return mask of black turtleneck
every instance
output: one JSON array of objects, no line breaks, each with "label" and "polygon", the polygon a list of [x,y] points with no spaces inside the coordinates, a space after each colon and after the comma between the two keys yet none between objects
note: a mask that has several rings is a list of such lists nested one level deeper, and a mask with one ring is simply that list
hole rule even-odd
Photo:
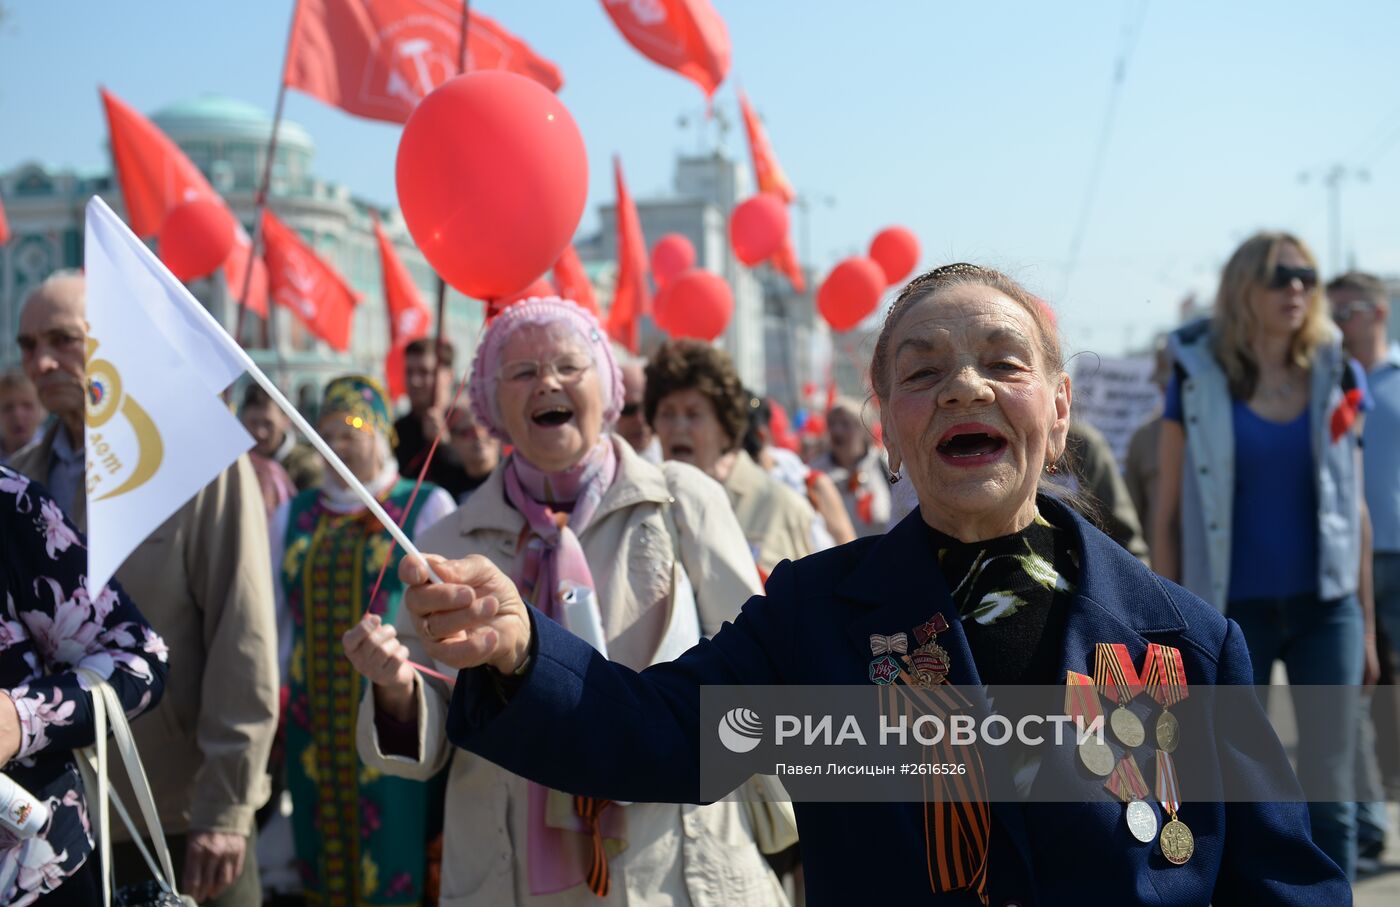
[{"label": "black turtleneck", "polygon": [[930,541],[958,611],[982,684],[1056,684],[1069,603],[1078,577],[1078,559],[1069,530],[1053,525],[1038,513],[1032,523],[1021,532],[989,540],[966,543],[929,528]]}]

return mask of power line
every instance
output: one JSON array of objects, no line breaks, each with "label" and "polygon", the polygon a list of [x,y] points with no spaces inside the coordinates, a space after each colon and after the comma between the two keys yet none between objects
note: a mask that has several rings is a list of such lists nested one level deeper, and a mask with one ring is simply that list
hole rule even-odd
[{"label": "power line", "polygon": [[1125,18],[1119,52],[1115,60],[1109,88],[1108,100],[1080,210],[1067,255],[1063,285],[1058,301],[1063,302],[1067,297],[1091,216],[1107,153],[1114,128],[1128,68],[1142,30],[1150,0],[1139,0],[1135,16],[1130,12]]}]

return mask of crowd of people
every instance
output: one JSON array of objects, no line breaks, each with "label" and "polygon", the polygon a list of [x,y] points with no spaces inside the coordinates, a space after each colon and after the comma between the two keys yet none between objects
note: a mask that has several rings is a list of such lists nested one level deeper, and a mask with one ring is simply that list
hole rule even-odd
[{"label": "crowd of people", "polygon": [[[1322,285],[1314,255],[1299,237],[1269,231],[1247,239],[1225,265],[1213,314],[1170,334],[1159,353],[1162,408],[1135,433],[1121,468],[1100,432],[1076,418],[1053,310],[1001,272],[971,264],[947,265],[909,281],[888,313],[869,368],[870,398],[830,397],[819,432],[794,435],[776,404],[745,388],[729,355],[709,343],[670,339],[643,360],[616,350],[592,314],[565,299],[532,297],[497,314],[464,364],[448,340],[419,339],[404,350],[407,409],[400,417],[377,377],[350,373],[329,382],[311,419],[321,437],[429,559],[442,584],[396,549],[390,535],[256,384],[237,395],[237,411],[255,446],[144,541],[95,599],[84,588],[85,283],[80,273],[55,273],[24,300],[17,333],[23,368],[0,375],[0,573],[10,602],[0,630],[0,742],[5,773],[49,803],[52,819],[36,839],[0,836],[0,902],[47,905],[93,903],[98,884],[75,750],[93,742],[90,694],[75,672],[90,667],[111,680],[129,713],[183,890],[201,904],[819,904],[865,900],[873,878],[887,894],[943,903],[1067,903],[1086,889],[1123,904],[1170,886],[1178,903],[1347,903],[1350,880],[1376,864],[1387,832],[1384,801],[1400,787],[1400,716],[1373,684],[1393,681],[1400,633],[1400,345],[1388,340],[1389,299],[1380,279],[1352,271]],[[1190,826],[1194,850],[1182,860],[1126,837],[1118,801],[954,808],[955,835],[930,820],[929,804],[790,804],[771,777],[750,779],[744,796],[698,806],[697,691],[706,684],[871,684],[875,664],[849,642],[936,625],[944,666],[890,656],[894,684],[1065,684],[1067,673],[1095,674],[1098,643],[1177,653],[1190,684],[1267,684],[1280,661],[1291,684],[1336,686],[1336,708],[1299,711],[1296,803],[1153,802],[1154,822]],[[1225,770],[1293,777],[1261,703],[1242,725],[1202,744]],[[117,885],[150,878],[139,849],[112,828]],[[1086,851],[1113,855],[1091,879],[1079,870]]]}]

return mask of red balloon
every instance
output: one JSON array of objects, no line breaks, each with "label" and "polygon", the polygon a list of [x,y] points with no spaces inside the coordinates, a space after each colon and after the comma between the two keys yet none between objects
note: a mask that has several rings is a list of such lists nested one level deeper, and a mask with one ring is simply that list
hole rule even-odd
[{"label": "red balloon", "polygon": [[546,297],[557,296],[558,292],[552,284],[544,277],[539,277],[523,289],[507,297],[487,300],[485,317],[488,324],[505,309],[532,297]]},{"label": "red balloon", "polygon": [[694,267],[696,260],[696,252],[690,240],[682,234],[671,233],[661,237],[652,248],[650,260],[651,271],[659,288],[664,287],[675,277]]},{"label": "red balloon", "polygon": [[874,311],[886,286],[886,276],[879,264],[869,258],[853,257],[841,261],[824,280],[817,293],[817,303],[819,312],[832,328],[838,332],[851,330]]},{"label": "red balloon", "polygon": [[920,249],[918,241],[914,234],[906,228],[894,226],[880,231],[872,240],[869,251],[869,257],[879,264],[884,273],[887,286],[898,283],[910,274],[918,263]]},{"label": "red balloon", "polygon": [[687,337],[711,342],[723,333],[731,318],[734,304],[731,289],[722,277],[707,271],[692,269],[676,278],[654,302],[654,318],[657,324],[671,336],[676,338]]},{"label": "red balloon", "polygon": [[158,256],[180,281],[190,281],[210,275],[226,260],[235,243],[236,228],[233,216],[220,201],[209,197],[201,197],[183,203],[170,210],[158,234]]},{"label": "red balloon", "polygon": [[781,198],[773,193],[765,192],[748,199],[736,206],[731,215],[730,228],[731,244],[737,258],[746,265],[753,266],[768,259],[778,252],[788,234],[789,222],[787,207]]},{"label": "red balloon", "polygon": [[404,127],[396,159],[396,184],[404,219],[414,240],[436,272],[460,292],[479,299],[497,299],[517,292],[550,267],[572,238],[582,215],[587,193],[587,162],[583,139],[571,115],[554,94],[530,78],[499,70],[473,72],[447,81],[422,100]]}]

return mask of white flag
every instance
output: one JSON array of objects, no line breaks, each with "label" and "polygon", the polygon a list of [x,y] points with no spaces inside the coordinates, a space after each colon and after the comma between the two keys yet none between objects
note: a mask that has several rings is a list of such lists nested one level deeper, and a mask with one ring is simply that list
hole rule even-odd
[{"label": "white flag", "polygon": [[87,338],[86,481],[89,558],[87,583],[94,596],[129,555],[153,531],[255,443],[218,396],[245,367],[222,330],[180,283],[100,198],[93,197],[86,208],[85,268],[87,280]]}]

